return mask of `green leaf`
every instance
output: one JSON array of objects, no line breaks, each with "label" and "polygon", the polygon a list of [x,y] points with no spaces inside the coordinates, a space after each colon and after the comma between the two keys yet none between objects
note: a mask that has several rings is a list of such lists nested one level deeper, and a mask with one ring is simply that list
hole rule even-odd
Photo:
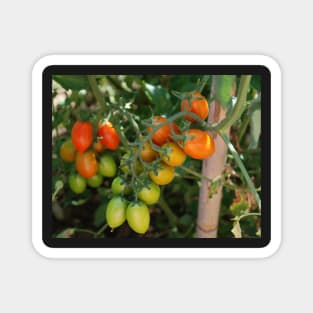
[{"label": "green leaf", "polygon": [[259,75],[253,75],[251,81],[251,86],[257,90],[260,91],[261,89],[261,76]]},{"label": "green leaf", "polygon": [[94,222],[93,222],[95,227],[99,227],[100,226],[106,222],[106,211],[107,203],[103,203],[105,204],[101,204],[96,210],[94,214]]},{"label": "green leaf", "polygon": [[187,214],[184,215],[179,218],[179,223],[185,226],[189,226],[193,221],[193,217],[191,215]]},{"label": "green leaf", "polygon": [[253,149],[257,148],[261,132],[261,110],[256,110],[251,114],[250,121],[250,140],[249,149]]},{"label": "green leaf", "polygon": [[231,93],[234,81],[235,76],[233,75],[214,75],[213,78],[213,82],[215,90],[215,100],[216,100],[220,103],[223,108],[227,108],[230,105],[231,101]]},{"label": "green leaf", "polygon": [[66,89],[77,90],[85,89],[89,88],[89,83],[86,75],[53,75],[53,80],[54,80],[58,83],[64,88]]},{"label": "green leaf", "polygon": [[154,106],[154,111],[156,115],[164,114],[164,113],[168,112],[171,107],[171,99],[170,95],[166,89],[159,85],[155,86],[144,82],[143,81],[144,91],[149,100]]}]

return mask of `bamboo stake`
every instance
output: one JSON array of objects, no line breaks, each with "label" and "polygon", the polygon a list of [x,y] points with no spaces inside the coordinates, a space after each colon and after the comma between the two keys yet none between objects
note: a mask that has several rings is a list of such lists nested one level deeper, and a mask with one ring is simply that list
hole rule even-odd
[{"label": "bamboo stake", "polygon": [[[216,238],[217,236],[220,206],[222,197],[222,186],[219,186],[216,193],[209,200],[209,190],[211,182],[202,178],[199,196],[198,211],[196,234],[197,238]],[[227,155],[227,147],[223,140],[219,135],[215,135],[214,141],[215,143],[215,153],[209,158],[203,161],[202,166],[202,175],[212,179],[222,174],[224,169]],[[226,110],[222,109],[220,105],[216,100],[211,106],[208,121],[209,123],[218,122],[224,119],[226,115]],[[229,128],[225,132],[229,137]]]}]

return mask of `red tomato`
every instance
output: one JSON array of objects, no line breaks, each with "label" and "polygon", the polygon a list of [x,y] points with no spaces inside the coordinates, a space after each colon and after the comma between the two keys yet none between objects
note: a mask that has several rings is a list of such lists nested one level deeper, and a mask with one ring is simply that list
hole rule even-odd
[{"label": "red tomato", "polygon": [[72,142],[74,146],[78,152],[82,153],[88,149],[92,143],[93,131],[92,123],[80,121],[76,121],[76,122],[73,127],[72,130],[71,134]]},{"label": "red tomato", "polygon": [[119,136],[117,132],[114,128],[110,122],[105,122],[104,124],[100,125],[97,135],[99,137],[99,141],[108,149],[112,150],[116,150],[118,148],[120,140]]},{"label": "red tomato", "polygon": [[89,151],[82,153],[78,153],[76,157],[76,168],[78,172],[82,177],[86,178],[90,178],[94,176],[97,172],[98,168],[98,165],[95,154],[93,151]]}]

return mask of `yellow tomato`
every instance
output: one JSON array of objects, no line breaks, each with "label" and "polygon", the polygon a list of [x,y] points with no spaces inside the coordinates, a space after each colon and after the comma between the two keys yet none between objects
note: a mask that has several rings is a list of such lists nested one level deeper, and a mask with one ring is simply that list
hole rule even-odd
[{"label": "yellow tomato", "polygon": [[159,169],[157,171],[157,176],[152,170],[149,174],[150,177],[152,181],[158,185],[164,185],[168,184],[174,179],[175,173],[175,169],[172,167],[162,162],[160,165]]},{"label": "yellow tomato", "polygon": [[186,159],[186,155],[182,149],[175,143],[173,142],[169,142],[162,146],[162,148],[166,148],[166,151],[162,153],[161,154],[163,162],[167,163],[166,164],[175,167],[173,166],[178,166],[182,165],[185,161]]}]

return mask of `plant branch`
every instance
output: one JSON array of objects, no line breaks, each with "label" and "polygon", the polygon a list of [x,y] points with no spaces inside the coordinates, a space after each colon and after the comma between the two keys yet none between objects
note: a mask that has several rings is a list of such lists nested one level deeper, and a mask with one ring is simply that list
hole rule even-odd
[{"label": "plant branch", "polygon": [[160,206],[166,215],[168,219],[171,226],[171,227],[175,227],[177,226],[178,218],[174,213],[165,200],[162,194],[161,195],[158,202]]}]

